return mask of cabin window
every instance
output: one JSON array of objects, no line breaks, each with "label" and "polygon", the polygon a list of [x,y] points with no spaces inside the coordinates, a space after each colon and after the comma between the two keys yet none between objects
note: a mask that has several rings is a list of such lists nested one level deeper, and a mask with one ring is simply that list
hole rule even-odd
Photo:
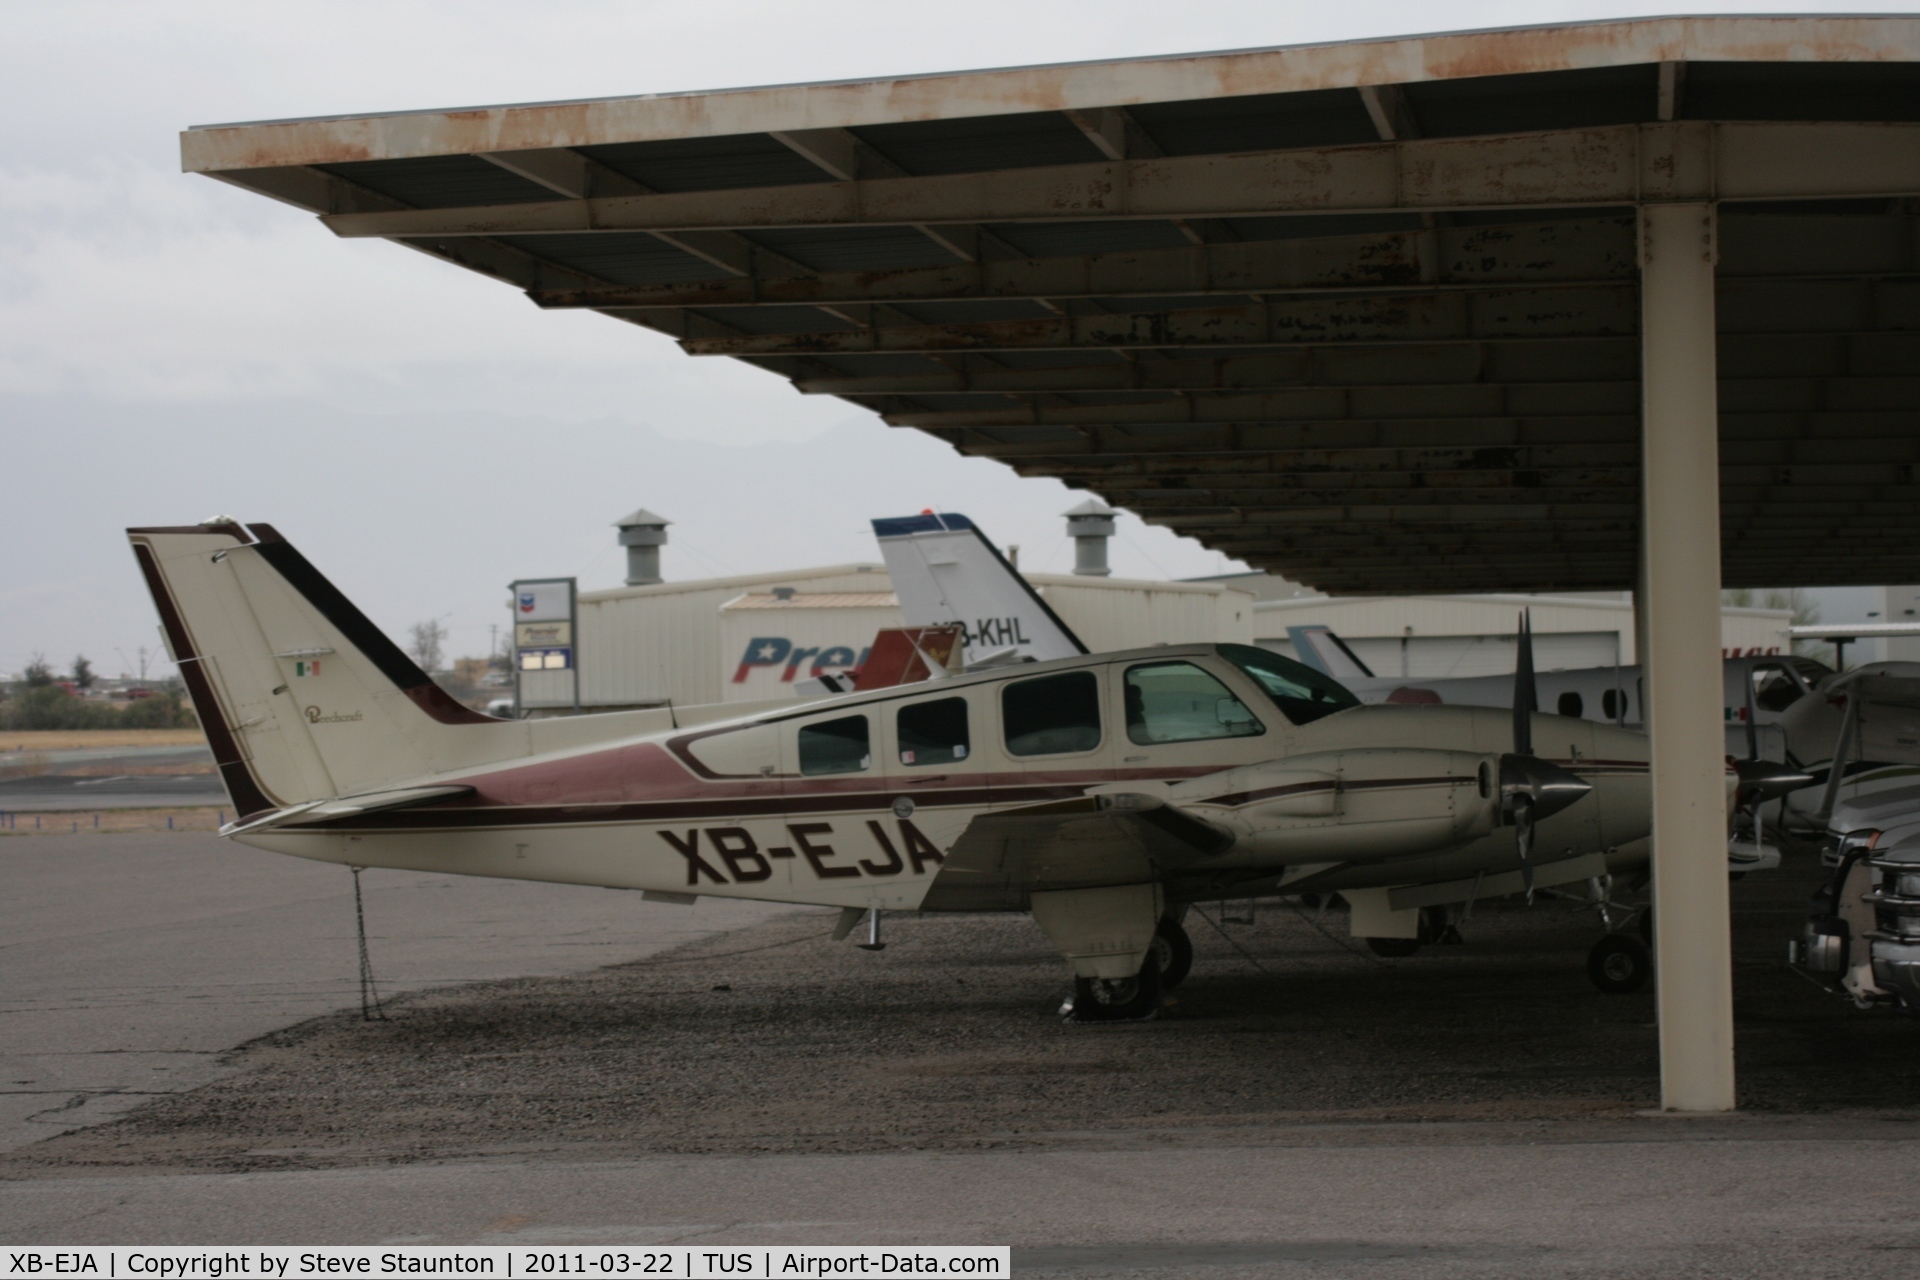
[{"label": "cabin window", "polygon": [[1077,671],[1016,682],[1004,686],[1001,697],[1006,749],[1014,756],[1030,756],[1081,752],[1095,749],[1101,742],[1098,678],[1091,671]]},{"label": "cabin window", "polygon": [[963,697],[953,697],[908,705],[899,711],[896,723],[900,764],[907,766],[941,765],[967,760],[970,750],[967,702]]},{"label": "cabin window", "polygon": [[1128,737],[1137,744],[1154,744],[1261,735],[1266,729],[1256,716],[1216,678],[1189,662],[1170,662],[1130,667],[1125,675],[1124,692]]},{"label": "cabin window", "polygon": [[1605,719],[1622,722],[1626,717],[1627,699],[1623,691],[1608,689],[1602,693],[1601,709]]},{"label": "cabin window", "polygon": [[1581,718],[1583,714],[1584,704],[1582,695],[1577,691],[1564,691],[1557,697],[1557,714],[1564,717]]},{"label": "cabin window", "polygon": [[1272,652],[1246,645],[1221,644],[1217,651],[1254,680],[1287,718],[1295,725],[1303,725],[1339,711],[1360,705],[1357,697],[1332,678]]},{"label": "cabin window", "polygon": [[808,725],[798,731],[799,772],[807,776],[813,776],[859,772],[869,768],[871,761],[867,716],[859,715]]}]

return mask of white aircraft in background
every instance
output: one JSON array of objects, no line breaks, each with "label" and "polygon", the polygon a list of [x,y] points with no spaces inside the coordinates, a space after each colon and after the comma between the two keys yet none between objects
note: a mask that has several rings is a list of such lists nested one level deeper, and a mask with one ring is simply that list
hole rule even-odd
[{"label": "white aircraft in background", "polygon": [[1829,842],[1823,856],[1833,872],[1808,921],[1796,957],[1805,968],[1850,996],[1862,1008],[1886,1004],[1920,1016],[1920,663],[1874,663],[1827,682],[1818,706],[1805,707],[1794,726],[1806,737],[1829,731],[1831,745],[1823,762],[1828,784],[1815,793],[1814,818],[1824,818]]},{"label": "white aircraft in background", "polygon": [[[1920,774],[1920,744],[1910,708],[1920,705],[1920,663],[1896,662],[1872,663],[1823,680],[1817,697],[1799,701],[1779,719],[1789,758],[1821,783],[1790,796],[1790,822],[1816,830],[1851,821],[1843,812],[1892,785],[1897,791],[1914,783]],[[1891,798],[1883,796],[1869,803],[1880,806]]]},{"label": "white aircraft in background", "polygon": [[1028,911],[1074,974],[1074,1020],[1150,1018],[1191,960],[1180,908],[1196,901],[1312,892],[1344,895],[1354,935],[1417,949],[1436,909],[1482,897],[1588,882],[1609,930],[1589,956],[1588,973],[1603,990],[1635,990],[1650,974],[1648,949],[1604,914],[1611,874],[1644,869],[1650,849],[1646,737],[1576,719],[1466,707],[1364,707],[1334,679],[1252,645],[1186,644],[988,667],[958,674],[925,662],[928,679],[817,699],[664,708],[529,721],[488,718],[455,702],[272,527],[218,518],[197,526],[130,529],[130,541],[237,815],[222,835],[270,851],[337,863],[637,889],[655,901],[691,902],[700,894],[841,908],[839,937],[883,911]]},{"label": "white aircraft in background", "polygon": [[[1426,703],[1509,707],[1514,684],[1509,676],[1451,677],[1395,677],[1375,675],[1333,631],[1323,625],[1288,626],[1288,635],[1299,660],[1338,679],[1365,702]],[[1739,733],[1749,719],[1762,727],[1779,723],[1787,709],[1818,689],[1834,672],[1816,660],[1790,655],[1756,655],[1724,660],[1724,716],[1731,732]],[[1557,714],[1625,725],[1642,722],[1642,668],[1638,664],[1537,671],[1538,697]]]},{"label": "white aircraft in background", "polygon": [[[905,620],[910,626],[956,625],[966,628],[968,669],[977,665],[1064,657],[1087,652],[1084,645],[969,518],[957,512],[872,521]],[[1376,676],[1329,627],[1312,625],[1287,628],[1302,663],[1341,683],[1364,703],[1416,706],[1445,704],[1513,709],[1516,689],[1524,690],[1532,711],[1548,701],[1559,716],[1624,727],[1639,719],[1641,687],[1639,666],[1535,672],[1530,641],[1521,646],[1522,671],[1513,675],[1426,680]],[[1765,807],[1791,790],[1811,785],[1817,778],[1794,766],[1777,723],[1782,712],[1813,692],[1808,680],[1827,670],[1812,660],[1766,656],[1726,661],[1728,747],[1742,781],[1739,811],[1745,826],[1730,833],[1728,854],[1731,873],[1773,869],[1781,863],[1780,849],[1765,842]]]}]

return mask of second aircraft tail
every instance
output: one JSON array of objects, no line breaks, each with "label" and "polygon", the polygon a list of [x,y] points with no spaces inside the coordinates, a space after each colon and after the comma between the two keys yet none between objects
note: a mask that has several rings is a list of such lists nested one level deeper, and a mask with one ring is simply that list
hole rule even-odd
[{"label": "second aircraft tail", "polygon": [[873,520],[873,526],[907,625],[920,627],[956,624],[965,628],[964,648],[966,664],[1012,660],[1044,661],[1087,653],[1088,649],[967,517],[954,513],[930,514]]}]

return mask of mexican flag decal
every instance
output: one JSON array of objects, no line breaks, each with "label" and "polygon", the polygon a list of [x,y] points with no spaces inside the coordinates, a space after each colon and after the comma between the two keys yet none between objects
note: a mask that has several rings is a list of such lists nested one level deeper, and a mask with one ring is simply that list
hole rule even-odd
[{"label": "mexican flag decal", "polygon": [[309,676],[317,676],[320,672],[320,662],[316,659],[302,659],[295,662],[295,675],[300,677]]}]

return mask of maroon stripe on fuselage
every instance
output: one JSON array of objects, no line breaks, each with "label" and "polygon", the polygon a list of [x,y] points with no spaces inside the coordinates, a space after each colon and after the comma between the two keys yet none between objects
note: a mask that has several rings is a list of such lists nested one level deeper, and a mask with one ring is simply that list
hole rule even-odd
[{"label": "maroon stripe on fuselage", "polygon": [[926,790],[906,789],[879,792],[795,795],[593,804],[492,806],[465,808],[417,808],[343,818],[296,827],[291,824],[278,830],[393,830],[466,829],[585,824],[633,824],[719,818],[778,817],[791,814],[837,812],[887,812],[902,797],[924,808],[970,808],[1028,804],[1082,797],[1085,785],[1057,785],[1015,788]]},{"label": "maroon stripe on fuselage", "polygon": [[1329,779],[1325,781],[1313,781],[1225,794],[1194,802],[1236,807],[1280,796],[1326,790],[1338,790],[1339,784],[1337,780]]}]

